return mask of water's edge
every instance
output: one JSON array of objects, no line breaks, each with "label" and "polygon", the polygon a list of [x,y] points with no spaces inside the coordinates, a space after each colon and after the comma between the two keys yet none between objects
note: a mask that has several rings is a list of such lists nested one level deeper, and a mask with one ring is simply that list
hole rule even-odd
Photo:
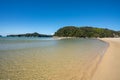
[{"label": "water's edge", "polygon": [[[79,42],[80,41],[75,39],[71,40],[67,39],[68,40],[52,41],[51,40],[50,45],[48,41],[47,42],[44,46],[40,46],[39,45],[43,45],[44,42],[39,42],[33,44],[38,46],[33,48],[33,47],[22,49],[10,50],[6,51],[4,50],[0,53],[2,57],[0,57],[0,60],[5,57],[8,57],[9,59],[6,58],[6,60],[10,60],[15,62],[12,63],[16,63],[14,64],[8,63],[12,66],[11,67],[7,67],[8,69],[1,67],[0,70],[5,70],[7,71],[5,74],[4,72],[0,72],[3,76],[0,76],[4,78],[4,74],[6,75],[10,75],[11,73],[12,77],[15,73],[16,77],[14,75],[13,79],[17,78],[18,79],[33,79],[32,74],[36,79],[40,79],[44,80],[48,79],[49,80],[51,79],[54,80],[58,80],[62,79],[67,80],[73,79],[71,80],[91,80],[101,61],[109,45],[109,44],[103,41],[99,39],[96,39],[100,41],[98,41],[97,41],[93,39],[89,40],[88,38],[88,42],[82,43],[80,42],[85,40],[87,39],[83,39]],[[89,53],[84,55],[90,55],[88,56],[84,56],[83,54],[81,56],[81,54],[83,50],[88,50]],[[95,45],[97,50],[96,50],[92,53],[91,52],[91,48],[89,47],[94,47],[92,48],[93,50]],[[2,63],[6,62],[5,63],[5,65],[4,64],[0,64],[2,66],[7,66],[6,64],[8,64],[7,61],[2,60],[4,61]],[[17,67],[19,67],[18,70],[19,74],[21,74],[19,77],[18,73],[14,72]],[[103,42],[100,44],[104,46],[103,48],[100,48],[101,46],[97,47],[99,43],[99,42]],[[84,59],[87,59],[86,62],[84,64],[80,61]],[[23,75],[22,74],[28,75],[29,78]],[[100,52],[95,52],[100,49]],[[44,71],[48,73],[46,73],[43,75]],[[31,73],[26,73],[26,71],[30,72]],[[21,59],[24,60],[22,63]],[[44,78],[45,79],[42,79],[42,75]],[[104,43],[107,45],[105,47]],[[34,45],[32,44],[31,44],[32,47]],[[82,51],[80,51],[78,50],[81,49]],[[20,61],[17,63],[16,62],[18,61],[16,60]],[[50,71],[49,74],[47,71]],[[90,41],[91,42],[90,45],[89,44]],[[7,72],[9,72],[10,70],[10,73],[7,73]],[[64,75],[68,75],[68,77],[66,76]],[[94,52],[96,53],[93,55]],[[22,65],[25,64],[26,66]],[[14,67],[13,69],[10,68]],[[22,70],[23,72],[19,71]],[[84,46],[87,45],[87,47]],[[43,71],[41,73],[40,71]],[[95,43],[98,42],[97,44]],[[22,45],[17,45],[20,46]],[[86,58],[91,58],[89,59]],[[57,70],[58,72],[55,71]],[[34,72],[37,71],[38,71],[38,72]],[[23,78],[21,77],[24,76]],[[90,49],[90,53],[89,51]],[[14,61],[15,59],[16,61]],[[52,74],[51,72],[52,70]],[[92,40],[94,41],[91,41]],[[94,42],[95,41],[97,42]],[[3,54],[4,53],[6,54]],[[9,57],[10,55],[10,58]],[[19,58],[20,57],[22,58]],[[19,63],[20,62],[20,65]],[[26,63],[27,62],[29,63]],[[61,71],[62,70],[64,71]],[[31,75],[31,78],[30,77]]]},{"label": "water's edge", "polygon": [[[99,56],[99,54],[97,56],[95,60],[98,59],[96,63],[92,65],[94,66],[94,68],[91,74],[91,76],[89,80],[92,80],[92,78],[94,75],[98,67],[98,68],[108,48],[109,48],[110,44],[109,43],[102,40],[100,38],[97,38],[99,41],[106,43],[108,45],[105,48],[102,53],[103,55],[102,56]],[[99,58],[99,59],[98,58]]]}]

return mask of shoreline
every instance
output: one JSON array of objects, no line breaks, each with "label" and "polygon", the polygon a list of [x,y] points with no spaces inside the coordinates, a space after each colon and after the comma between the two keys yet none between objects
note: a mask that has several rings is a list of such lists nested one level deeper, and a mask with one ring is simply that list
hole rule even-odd
[{"label": "shoreline", "polygon": [[120,38],[99,38],[99,40],[101,40],[105,42],[109,43],[109,45],[105,53],[104,54],[102,59],[100,63],[99,63],[97,68],[91,80],[120,80],[120,75],[119,77],[120,71],[119,67],[120,69],[120,61],[119,63],[120,57],[120,49],[119,51],[120,45]]},{"label": "shoreline", "polygon": [[[102,51],[97,54],[87,61],[84,65],[84,67],[81,66],[83,65],[77,66],[82,62],[79,62],[79,58],[74,60],[78,60],[76,61],[71,62],[71,65],[77,65],[73,67],[76,67],[74,68],[70,66],[70,67],[68,66],[66,69],[68,68],[69,67],[69,69],[71,69],[67,71],[65,71],[65,74],[69,74],[69,76],[67,77],[63,76],[62,79],[66,79],[69,80],[66,78],[68,78],[71,77],[71,78],[69,79],[81,80],[120,80],[119,74],[120,74],[119,72],[117,73],[115,72],[119,71],[119,69],[120,66],[115,67],[117,66],[113,63],[116,62],[116,63],[120,65],[119,63],[120,53],[119,55],[120,42],[120,38],[93,38],[91,39],[96,39],[100,41],[100,42],[104,42],[104,43],[108,44],[104,49],[104,51]],[[36,52],[37,50],[38,53],[37,56],[36,56],[33,58],[38,58],[38,59],[38,63],[40,61],[39,59],[41,59],[38,54],[39,54],[39,50],[38,52],[37,49],[35,48],[36,49],[32,49],[31,54]],[[115,54],[117,54],[117,55],[118,56],[114,55],[114,52],[115,50],[116,52],[116,44],[117,46],[117,50],[118,52],[116,53],[115,51]],[[112,60],[111,57],[112,56],[115,56],[115,59],[117,59],[115,62],[113,58]],[[55,71],[56,75],[61,75],[61,73],[56,73]],[[111,51],[110,51],[110,55],[108,51],[109,51],[109,50],[113,50],[112,54]],[[64,38],[62,39],[66,39],[66,37],[62,37],[61,39]],[[75,58],[72,56],[71,58],[67,58],[70,59]],[[55,63],[56,63],[57,60],[55,58],[54,62],[55,60]],[[38,71],[40,70],[36,68],[37,71]],[[115,71],[112,69],[116,69],[116,71]],[[35,72],[31,75],[34,75],[34,73],[37,73]],[[62,77],[57,77],[59,78],[58,80]],[[40,55],[40,56],[44,56],[45,55]],[[70,70],[72,70],[73,70],[72,73]],[[30,57],[30,61],[31,59],[32,57]],[[50,75],[53,76],[54,78],[54,75]],[[99,54],[102,53],[102,55]],[[26,56],[25,59],[27,59]],[[37,65],[39,64],[37,63],[36,63]],[[48,78],[46,77],[45,77],[46,79]],[[67,37],[70,38],[72,37]],[[99,47],[98,50],[100,49]],[[32,52],[33,51],[35,51],[35,52]],[[67,56],[70,54],[66,55]],[[43,59],[44,60],[45,56]],[[64,60],[67,61],[69,60]],[[108,66],[113,66],[111,67]],[[93,43],[95,43],[94,41]],[[10,53],[12,53],[11,51]],[[21,53],[23,53],[22,51]],[[55,65],[56,65],[56,64],[53,64]],[[62,73],[64,73],[63,71]],[[24,77],[26,77],[25,75]],[[78,64],[77,62],[78,61]],[[34,68],[33,69],[34,71]],[[38,75],[39,77],[39,74]],[[117,78],[116,76],[117,75]],[[72,77],[71,76],[72,76],[74,77]],[[52,80],[52,77],[51,78]]]}]

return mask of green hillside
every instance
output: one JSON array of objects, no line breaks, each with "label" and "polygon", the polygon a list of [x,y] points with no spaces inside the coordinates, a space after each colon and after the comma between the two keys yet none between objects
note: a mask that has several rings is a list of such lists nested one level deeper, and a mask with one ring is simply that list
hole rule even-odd
[{"label": "green hillside", "polygon": [[86,26],[82,27],[68,26],[61,28],[58,30],[56,31],[58,32],[55,32],[54,36],[63,37],[85,37],[83,38],[87,37],[91,38],[92,37],[102,37],[100,38],[105,37],[119,37],[120,36],[120,32],[108,29],[102,28],[90,27]]}]

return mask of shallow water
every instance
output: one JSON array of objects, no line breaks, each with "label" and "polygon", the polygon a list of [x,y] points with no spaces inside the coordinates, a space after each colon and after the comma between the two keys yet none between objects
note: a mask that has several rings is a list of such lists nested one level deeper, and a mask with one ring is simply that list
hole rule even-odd
[{"label": "shallow water", "polygon": [[95,39],[68,39],[56,40],[52,38],[0,38],[0,79],[5,80],[50,80],[90,80],[102,56],[108,45],[108,44],[99,40]]}]

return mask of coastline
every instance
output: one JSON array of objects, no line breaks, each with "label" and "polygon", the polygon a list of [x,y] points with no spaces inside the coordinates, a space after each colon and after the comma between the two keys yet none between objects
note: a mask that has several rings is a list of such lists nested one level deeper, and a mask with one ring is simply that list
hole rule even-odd
[{"label": "coastline", "polygon": [[[27,48],[27,46],[26,45],[26,49],[12,50],[4,51],[0,53],[4,54],[0,56],[1,62],[2,67],[0,71],[2,75],[0,75],[1,80],[2,79],[6,79],[6,74],[8,79],[23,79],[21,80],[29,79],[33,79],[34,77],[37,79],[43,79],[44,76],[44,79],[51,79],[62,80],[60,79],[67,80],[91,80],[91,79],[95,72],[101,59],[102,59],[100,54],[98,54],[105,51],[101,51],[98,53],[96,53],[97,50],[101,50],[100,49],[95,47],[96,46],[92,46],[93,44],[98,42],[99,45],[99,41],[95,39],[96,40],[91,42],[91,40],[87,43],[85,49],[82,51],[91,49],[87,49],[88,45],[90,46],[88,47],[94,50],[94,48],[97,49],[94,55],[92,55],[94,52],[89,51],[87,55],[82,54],[78,54],[83,52],[78,50],[83,48],[85,47],[80,47],[80,45],[82,46],[85,44],[79,44],[80,42],[78,41],[77,45],[68,45],[69,43],[66,45],[61,45],[62,46],[57,48],[57,46],[54,47],[50,45],[50,48],[48,49],[44,48],[44,47],[40,49],[40,47],[31,48]],[[67,37],[73,39],[73,41],[70,41],[70,43],[74,41],[75,37]],[[6,60],[2,60],[2,56],[5,57],[7,57]],[[88,38],[83,38],[83,43],[85,39],[87,39]],[[59,43],[58,41],[58,46],[59,44],[60,46],[61,42]],[[20,75],[16,72],[18,71],[21,75]],[[65,40],[66,42],[61,44],[65,44],[67,41]],[[100,45],[103,46],[104,43]],[[49,54],[47,54],[45,53],[49,52]],[[37,43],[37,45],[41,45],[39,44]],[[15,47],[16,49],[16,45],[15,43]],[[64,37],[65,39],[67,38],[65,37]],[[94,38],[91,39],[94,40]],[[34,44],[31,45],[34,46]],[[62,47],[66,46],[65,47],[65,48]],[[12,65],[10,66],[7,65]],[[15,67],[13,68],[10,67]],[[68,38],[67,40],[69,40]],[[55,50],[55,54],[54,52]],[[29,56],[28,54],[29,52]],[[57,52],[57,56],[56,54]],[[11,57],[12,55],[12,59]],[[89,43],[91,44],[88,44]],[[97,44],[96,45],[97,47]],[[18,46],[19,48],[19,45]],[[76,49],[77,48],[79,49]],[[60,51],[57,51],[58,50]],[[6,55],[7,54],[9,55]],[[4,71],[5,70],[7,71]]]},{"label": "coastline", "polygon": [[54,36],[52,37],[57,40],[66,39],[75,38],[77,37],[63,37]]},{"label": "coastline", "polygon": [[[55,74],[50,73],[51,75],[50,77],[49,74],[46,73],[45,75],[46,75],[45,78],[48,79],[53,79],[53,77],[58,80],[63,79],[68,80],[72,79],[73,80],[120,80],[119,73],[120,75],[119,66],[120,68],[119,60],[120,56],[119,52],[120,44],[120,38],[97,38],[100,42],[104,42],[110,45],[103,49],[105,50],[98,53],[103,53],[103,55],[97,54],[90,59],[84,64],[82,62],[82,57],[80,61],[79,59],[80,59],[79,55],[78,57],[71,54],[71,56],[68,54],[65,55],[64,53],[66,53],[66,49],[61,48],[60,50],[61,50],[64,52],[60,52],[60,60],[59,59],[59,55],[51,57],[53,56],[51,55],[45,55],[45,53],[42,55],[39,54],[41,50],[42,51],[43,48],[39,49],[39,48],[30,49],[26,50],[24,48],[23,52],[22,50],[18,51],[17,50],[13,52],[12,51],[6,52],[9,53],[15,54],[18,53],[23,54],[21,55],[23,57],[20,58],[19,59],[18,57],[18,61],[24,59],[24,61],[30,61],[30,65],[28,62],[27,65],[23,65],[27,63],[22,61],[20,64],[17,62],[18,64],[15,66],[15,68],[20,67],[23,69],[23,67],[28,71],[24,71],[25,76],[23,75],[22,74],[23,79],[29,76],[32,80],[31,74],[32,76],[37,75],[36,78],[38,78],[38,76],[42,75],[41,68],[44,69],[47,73],[47,69],[52,72],[54,72],[54,73]],[[12,58],[13,62],[17,60],[16,57],[17,56],[21,56],[20,55],[14,55]],[[48,68],[48,67],[44,65],[45,63],[47,65],[48,63],[53,65],[55,66],[53,68],[52,66]],[[72,37],[60,37],[60,39],[72,38],[75,39]],[[64,70],[63,68],[58,66],[60,66],[64,64],[64,63],[62,63],[65,62]],[[6,78],[6,75],[4,74],[4,70],[3,72],[3,74],[1,70],[2,78],[5,75]],[[15,69],[12,71],[16,73],[12,73],[13,75],[17,75],[17,74],[14,70],[17,70]],[[41,66],[41,67],[37,65],[41,65],[41,61],[43,63],[44,67]],[[71,49],[75,50],[71,47],[67,46],[68,49],[73,50]],[[36,66],[38,66],[38,68],[34,68],[33,64]],[[25,55],[24,54],[24,53],[28,53],[31,55]],[[25,72],[30,71],[32,72],[29,74]],[[18,76],[16,77],[21,79],[21,76]],[[46,60],[48,59],[48,61],[46,61],[44,62],[44,58]],[[19,72],[21,73],[22,72],[21,69],[17,69],[21,71]],[[100,50],[100,48],[97,48],[97,50]],[[49,61],[49,57],[52,59],[51,61],[50,59]],[[86,57],[87,60],[90,57]],[[6,63],[4,59],[3,62],[4,63]],[[66,68],[66,64],[70,66],[68,66]],[[74,51],[72,52],[68,52],[69,53],[73,53]],[[69,57],[66,59],[67,55]],[[35,70],[33,73],[32,70]],[[64,76],[64,75],[68,75],[69,76]],[[11,71],[12,69],[8,69]],[[9,74],[8,72],[5,73]],[[91,43],[92,44],[96,42]],[[54,48],[49,49],[50,50]],[[56,50],[58,49],[56,48],[55,48]],[[49,51],[48,51],[49,53],[51,52]],[[83,60],[85,58],[84,56]],[[55,63],[55,64],[53,64],[51,63]],[[56,64],[56,63],[60,63],[58,64]],[[20,66],[18,65],[21,65],[23,66]],[[55,73],[54,71],[56,69]],[[6,56],[8,55],[3,55]],[[9,59],[8,56],[7,58]],[[81,66],[83,65],[84,67]],[[3,68],[4,69],[5,65]],[[42,79],[41,76],[40,78]],[[92,39],[94,39],[93,37]],[[90,47],[92,47],[91,45]],[[51,53],[53,53],[52,51]],[[15,60],[13,59],[15,58]],[[6,60],[8,61],[10,60]],[[40,70],[40,74],[39,72]],[[25,57],[26,56],[28,57]],[[56,62],[57,61],[59,62]],[[70,64],[67,64],[68,63]],[[29,67],[31,68],[28,68]],[[52,69],[54,70],[51,70]],[[44,71],[43,72],[44,74]],[[62,76],[59,76],[60,75]]]},{"label": "coastline", "polygon": [[120,59],[120,38],[99,38],[99,39],[108,43],[109,43],[109,46],[102,59],[95,72],[92,78],[92,80],[120,80],[120,75],[119,77],[120,73],[120,68],[119,70],[120,66],[120,61],[119,63]]},{"label": "coastline", "polygon": [[[83,74],[79,74],[83,76],[80,78],[81,80],[107,80],[107,79],[101,79],[101,76],[99,76],[99,72],[97,73],[97,70],[98,70],[99,66],[103,60],[104,56],[108,50],[110,46],[110,43],[106,39],[113,39],[113,38],[90,38],[90,39],[97,39],[100,40],[101,42],[103,42],[109,45],[106,46],[106,49],[102,53],[103,55],[100,55],[99,54],[94,57],[94,59],[91,60],[90,63],[88,63],[88,66],[83,69],[86,69],[85,72],[83,72],[84,73],[84,75]],[[62,39],[75,39],[80,37],[53,37],[54,39],[57,39],[57,40],[62,40]],[[114,39],[118,39],[118,38],[114,38]],[[115,79],[111,79],[111,80],[115,80]],[[84,39],[86,39],[85,37]],[[99,76],[99,78],[97,76]],[[118,80],[120,80],[119,78]],[[96,76],[96,75],[98,75]],[[89,39],[89,38],[88,38]],[[110,79],[109,80],[110,80]]]}]

